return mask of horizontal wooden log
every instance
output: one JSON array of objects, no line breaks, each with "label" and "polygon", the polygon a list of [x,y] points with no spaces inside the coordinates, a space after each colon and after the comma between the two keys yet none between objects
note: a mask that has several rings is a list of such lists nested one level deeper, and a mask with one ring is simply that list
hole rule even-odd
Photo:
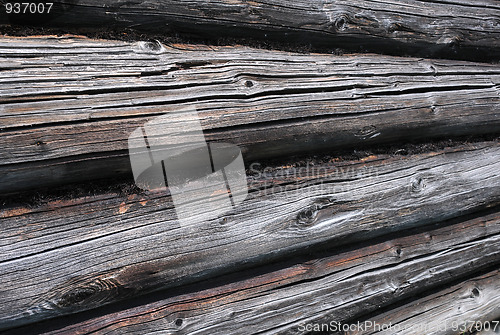
[{"label": "horizontal wooden log", "polygon": [[50,26],[79,27],[102,30],[131,28],[142,31],[187,35],[215,40],[228,36],[279,41],[296,42],[330,50],[337,48],[361,51],[365,50],[396,54],[481,59],[500,60],[500,6],[496,0],[483,0],[472,3],[464,0],[430,1],[401,0],[395,1],[344,0],[334,1],[328,0],[294,1],[272,0],[251,2],[242,0],[211,1],[163,0],[159,1],[125,0],[96,2],[91,0],[65,1],[56,0],[50,14],[14,14],[0,16],[0,23]]},{"label": "horizontal wooden log", "polygon": [[[442,291],[404,305],[388,312],[360,322],[363,325],[373,325],[362,329],[346,332],[348,335],[363,334],[398,335],[402,334],[407,335],[427,334],[438,335],[449,335],[461,333],[474,333],[478,330],[492,330],[492,334],[498,334],[500,330],[500,322],[493,322],[500,317],[500,271],[496,270],[482,276],[471,279]],[[378,327],[383,325],[391,327],[381,331]]]},{"label": "horizontal wooden log", "polygon": [[[42,334],[143,334],[147,333],[206,334],[304,334],[307,324],[345,322],[368,312],[377,312],[380,308],[457,279],[489,264],[499,264],[500,218],[498,212],[478,218],[448,224],[385,241],[375,241],[370,245],[331,253],[319,252],[307,257],[295,257],[283,263],[275,264],[276,270],[263,272],[254,271],[249,273],[250,278],[235,280],[213,280],[214,285],[201,289],[197,286],[174,292],[157,293],[149,303],[131,304],[120,304],[119,308],[66,319],[49,321],[33,326]],[[437,296],[442,304],[453,298],[449,305],[452,309],[459,303],[462,308],[460,315],[472,317],[483,311],[487,317],[498,311],[498,271],[468,281]],[[402,313],[421,310],[430,304],[435,306],[435,300],[433,296],[417,301],[414,310],[403,310],[393,318],[397,319]],[[433,309],[424,313],[427,322],[437,322],[442,316]],[[24,334],[26,327],[4,332],[8,334]]]},{"label": "horizontal wooden log", "polygon": [[240,146],[246,161],[293,154],[391,142],[500,132],[500,101],[499,97],[500,69],[499,65],[370,55],[349,55],[341,56],[291,53],[236,47],[215,48],[186,46],[169,47],[153,42],[133,43],[85,39],[75,37],[47,38],[4,38],[0,39],[1,72],[0,111],[0,154],[0,194],[79,181],[131,174],[127,151],[127,139],[131,132],[155,116],[182,111],[189,108],[198,110],[207,141],[227,141]]},{"label": "horizontal wooden log", "polygon": [[[326,162],[304,168],[296,167],[252,168],[249,178],[250,191],[247,199],[232,212],[212,220],[203,219],[203,215],[192,218],[192,224],[178,226],[168,193],[159,191],[123,196],[115,194],[90,195],[76,199],[51,201],[43,205],[1,209],[2,227],[0,242],[0,282],[3,292],[0,296],[0,327],[8,327],[92,308],[155,290],[186,284],[261,263],[265,263],[324,244],[341,245],[459,216],[500,203],[500,147],[498,142],[486,142],[404,157],[376,156],[353,162]],[[488,252],[473,261],[480,265],[489,260]],[[450,265],[462,260],[453,257]]]}]

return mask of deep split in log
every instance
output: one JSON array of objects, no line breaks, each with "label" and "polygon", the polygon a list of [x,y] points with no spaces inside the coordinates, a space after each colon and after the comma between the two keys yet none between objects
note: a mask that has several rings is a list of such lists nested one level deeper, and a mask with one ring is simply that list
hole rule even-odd
[{"label": "deep split in log", "polygon": [[464,135],[496,134],[500,130],[499,99],[500,69],[497,65],[456,61],[407,58],[373,55],[338,55],[302,54],[237,47],[223,47],[212,49],[200,46],[184,46],[170,47],[150,42],[97,41],[73,37],[51,38],[0,38],[1,67],[0,127],[0,192],[5,193],[130,174],[127,139],[131,132],[155,116],[181,111],[188,108],[197,110],[208,142],[227,141],[241,146],[246,161],[327,149],[332,150],[399,141],[423,140]]},{"label": "deep split in log", "polygon": [[[57,0],[50,14],[5,14],[8,6],[0,6],[0,331],[7,334],[166,334],[309,334],[315,325],[335,325],[369,322],[394,326],[385,334],[467,334],[453,326],[494,324],[500,317],[500,97],[500,6],[497,0],[335,0],[288,1],[198,0],[123,1]],[[188,174],[189,186],[190,206],[182,221],[168,162],[162,158],[161,188],[140,188],[133,153],[129,154],[130,134],[138,134],[141,149],[147,149],[148,165],[162,149],[149,144],[168,137],[177,149],[197,137],[209,149],[211,172],[227,173],[217,154],[223,142],[242,154],[240,187],[247,182],[248,196],[236,205],[233,186],[213,188]],[[230,194],[231,210],[219,213],[211,204]],[[182,134],[192,117],[202,123],[198,133]],[[164,117],[156,135],[146,127]],[[46,36],[14,37],[25,34],[37,31]],[[475,335],[498,334],[494,331],[483,329]],[[369,329],[348,334],[379,334]],[[192,167],[202,165],[193,154]],[[59,35],[68,28],[73,35]],[[341,334],[329,328],[326,333]]]},{"label": "deep split in log", "polygon": [[[500,197],[498,172],[500,165],[498,141],[461,146],[424,154],[399,157],[369,157],[357,162],[332,162],[303,169],[283,167],[261,173],[257,168],[249,178],[250,196],[231,213],[212,220],[195,217],[192,225],[179,227],[167,192],[147,192],[125,196],[106,194],[53,202],[34,208],[24,207],[8,208],[1,211],[2,223],[0,279],[4,292],[0,297],[0,303],[7,307],[0,316],[2,327],[17,325],[92,308],[155,290],[186,284],[276,259],[320,245],[343,245],[468,214],[499,203]],[[491,258],[486,256],[490,251],[481,251],[481,257],[477,258],[477,251],[471,251],[476,264],[498,260],[496,240],[499,236],[494,234],[485,246],[493,253]],[[443,262],[451,266],[464,255]],[[482,250],[480,245],[475,245],[476,250]],[[475,237],[472,233],[463,236]]]},{"label": "deep split in log", "polygon": [[[478,218],[454,221],[428,228],[409,232],[399,237],[373,241],[363,246],[356,245],[335,251],[319,251],[307,256],[296,256],[263,271],[250,272],[247,279],[229,280],[212,279],[205,284],[192,286],[188,288],[156,294],[152,302],[125,302],[107,312],[106,310],[82,320],[77,317],[59,321],[55,320],[42,323],[38,330],[42,334],[68,334],[96,332],[110,334],[163,332],[213,334],[229,333],[234,334],[264,333],[303,334],[306,325],[344,323],[368,312],[376,313],[381,308],[435,287],[440,287],[491,265],[498,265],[500,246],[499,232],[500,224],[498,213],[490,213]],[[498,271],[465,282],[445,291],[436,301],[432,295],[417,302],[424,304],[421,308],[461,296],[462,316],[471,318],[482,311],[484,317],[492,317],[499,310],[494,297],[498,294]],[[392,316],[395,321],[402,315],[419,311],[418,307],[414,309],[401,309]],[[8,334],[23,334],[27,327],[5,332]],[[95,290],[96,297],[103,295]],[[447,316],[456,317],[451,311]],[[238,328],[235,324],[245,325]]]},{"label": "deep split in log", "polygon": [[[498,334],[500,330],[500,281],[500,271],[496,270],[481,276],[473,278],[459,284],[417,300],[372,318],[363,320],[360,324],[373,326],[345,333],[349,335],[373,334],[390,335],[406,335],[429,334],[444,335],[454,331],[460,333],[473,333],[477,331],[482,335],[490,330],[492,334]],[[378,331],[383,324],[392,326],[384,331]]]}]

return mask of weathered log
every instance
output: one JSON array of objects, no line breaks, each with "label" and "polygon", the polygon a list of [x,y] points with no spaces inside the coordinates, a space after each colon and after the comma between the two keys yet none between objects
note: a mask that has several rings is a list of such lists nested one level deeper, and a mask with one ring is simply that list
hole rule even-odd
[{"label": "weathered log", "polygon": [[428,1],[401,0],[395,1],[342,0],[338,1],[324,0],[296,1],[273,0],[269,1],[246,1],[242,0],[210,1],[164,0],[160,1],[126,0],[108,0],[97,2],[90,0],[60,0],[54,2],[51,14],[1,14],[0,23],[23,24],[32,25],[37,23],[44,26],[82,27],[102,30],[112,28],[119,30],[130,27],[136,30],[173,34],[178,33],[215,40],[228,36],[297,42],[328,50],[338,48],[362,51],[368,50],[385,53],[450,58],[496,60],[500,59],[500,6],[496,0],[483,0],[472,3],[464,0]]},{"label": "weathered log", "polygon": [[500,101],[499,97],[500,69],[499,65],[370,55],[351,55],[341,56],[279,52],[238,47],[209,48],[188,46],[169,47],[156,43],[133,43],[84,39],[75,37],[47,38],[4,38],[0,39],[1,72],[0,77],[0,148],[0,193],[11,192],[131,173],[127,152],[127,138],[132,131],[155,116],[191,108],[197,109],[208,141],[228,141],[240,146],[247,161],[316,150],[335,149],[388,142],[491,133],[498,133],[500,129]]},{"label": "weathered log", "polygon": [[[500,271],[496,270],[479,277],[471,279],[442,291],[411,302],[381,315],[361,321],[361,325],[372,325],[345,333],[349,335],[360,334],[400,335],[414,335],[418,334],[439,335],[474,333],[479,330],[486,332],[491,329],[493,334],[498,334],[500,330],[500,321],[494,321],[500,317]],[[380,331],[382,325],[386,325],[386,330]]]},{"label": "weathered log", "polygon": [[[249,197],[232,212],[212,220],[194,217],[191,225],[179,227],[167,192],[158,191],[124,196],[105,194],[61,201],[53,201],[39,207],[4,208],[0,213],[2,224],[0,243],[0,282],[3,292],[0,296],[0,327],[7,327],[92,308],[154,290],[185,284],[260,263],[265,263],[324,244],[341,245],[452,218],[498,204],[500,200],[500,147],[497,141],[467,145],[424,154],[402,157],[371,157],[355,162],[333,162],[301,168],[285,167],[264,173],[252,167]],[[463,244],[465,254],[471,252],[472,268],[498,258],[497,236],[473,250]],[[431,263],[440,264],[446,260],[450,267],[463,266],[466,255],[441,259],[437,253]],[[475,234],[464,234],[463,238],[477,238]]]},{"label": "weathered log", "polygon": [[[157,332],[183,334],[274,334],[278,333],[295,334],[304,334],[307,324],[321,323],[334,324],[346,322],[366,313],[375,312],[384,307],[436,287],[440,287],[468,275],[485,266],[500,263],[500,218],[498,212],[480,217],[433,227],[425,231],[413,231],[402,237],[382,241],[373,240],[371,244],[346,250],[318,252],[306,257],[296,257],[273,265],[275,270],[251,271],[246,278],[234,280],[234,276],[228,279],[221,279],[198,286],[194,285],[174,292],[157,293],[148,303],[123,303],[117,308],[92,314],[45,322],[35,326],[40,334],[141,334]],[[488,297],[489,293],[498,293],[498,271],[468,281],[458,288],[468,294],[478,292],[474,297],[462,299],[462,316],[475,316],[478,311],[489,312],[482,316],[492,316],[491,312],[498,312],[498,295]],[[448,289],[439,301],[443,303],[461,294],[456,288]],[[421,308],[436,303],[432,295],[430,299],[419,300]],[[10,334],[25,334],[26,327],[4,332]],[[438,320],[440,315],[433,309],[426,314],[433,313],[431,320]],[[417,307],[412,310],[403,310],[393,317],[397,319],[402,313],[421,310]]]}]

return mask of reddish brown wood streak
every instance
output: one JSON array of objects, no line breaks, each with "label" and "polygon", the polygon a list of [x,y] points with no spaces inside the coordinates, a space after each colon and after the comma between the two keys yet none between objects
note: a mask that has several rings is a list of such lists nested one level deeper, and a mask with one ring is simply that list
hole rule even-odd
[{"label": "reddish brown wood streak", "polygon": [[[50,199],[32,206],[22,205],[0,209],[2,227],[0,273],[3,308],[0,327],[10,327],[87,310],[162,290],[157,300],[116,312],[105,313],[57,330],[62,333],[116,330],[119,334],[129,329],[188,332],[208,329],[223,334],[248,320],[249,332],[267,331],[283,323],[283,331],[294,331],[297,321],[316,318],[343,320],[356,317],[438,285],[470,276],[489,266],[500,265],[499,213],[485,215],[485,207],[499,205],[498,157],[500,153],[498,139],[402,156],[392,153],[372,154],[358,160],[333,159],[319,163],[319,173],[303,172],[279,175],[279,171],[292,172],[301,164],[278,162],[268,177],[250,177],[248,213],[235,211],[224,216],[220,222],[205,221],[182,233],[175,225],[175,212],[165,190],[130,194],[100,190],[97,194]],[[164,105],[176,108],[202,101],[202,117],[208,141],[234,140],[248,157],[259,158],[308,152],[312,149],[340,149],[368,143],[377,144],[436,136],[478,135],[498,132],[498,65],[400,58],[377,55],[334,56],[293,54],[237,47],[186,51],[172,50],[156,42],[140,43],[82,40],[69,37],[47,43],[42,39],[4,38],[0,40],[0,52],[9,53],[20,65],[6,69],[23,77],[30,74],[32,64],[23,57],[35,43],[45,53],[34,62],[60,61],[62,71],[55,81],[70,75],[70,86],[48,83],[43,70],[28,88],[13,80],[9,85],[10,93],[0,96],[6,111],[0,141],[8,150],[0,153],[0,188],[16,192],[21,181],[30,187],[53,176],[53,185],[130,172],[126,152],[127,133],[151,117],[165,112]],[[104,75],[88,80],[86,71],[76,73],[72,62],[81,63],[94,45],[103,51],[92,60]],[[440,223],[442,227],[401,237],[398,232],[478,211],[485,216],[461,222]],[[376,168],[369,177],[347,178],[334,172],[339,168],[351,169]],[[132,68],[123,77],[107,72],[107,59]],[[273,186],[291,186],[303,193],[289,202],[290,191],[265,194]],[[345,185],[347,189],[316,193],[315,184]],[[341,30],[351,23],[343,13],[334,25]],[[409,31],[405,25],[392,23],[390,32]],[[90,112],[85,99],[76,99],[82,95],[93,98]],[[334,218],[352,215],[352,222]],[[256,276],[236,273],[247,269]],[[212,85],[215,91],[207,93],[206,85]]]},{"label": "reddish brown wood streak", "polygon": [[[4,84],[9,94],[0,95],[0,101],[5,107],[0,145],[6,149],[0,152],[0,192],[14,192],[39,187],[51,187],[71,182],[130,175],[130,165],[127,154],[127,138],[132,131],[155,116],[188,108],[198,108],[207,140],[231,142],[240,146],[247,162],[320,150],[336,150],[408,140],[434,139],[445,136],[495,134],[500,127],[496,112],[499,107],[496,83],[500,82],[497,65],[492,64],[355,54],[344,57],[329,55],[290,53],[233,46],[182,51],[162,45],[154,53],[147,42],[132,43],[64,37],[47,40],[40,38],[5,38],[0,39],[0,53],[11,54],[14,47],[20,54],[15,65],[2,71],[10,80]],[[59,63],[57,68],[42,67],[37,73],[30,73],[30,62]],[[91,64],[99,76],[87,76],[77,65],[86,60]],[[39,50],[41,59],[22,58],[31,48]],[[109,61],[128,70],[118,76],[109,67]],[[32,85],[27,87],[15,79],[31,75]],[[60,111],[59,104],[64,104],[66,111]]]},{"label": "reddish brown wood streak", "polygon": [[[467,239],[474,239],[496,232],[500,232],[500,213],[495,213],[486,216],[469,220],[444,227],[383,242],[322,258],[311,259],[306,262],[263,274],[254,277],[191,293],[183,294],[152,303],[97,317],[86,321],[71,325],[49,334],[64,334],[119,329],[124,332],[128,327],[146,322],[153,322],[150,329],[158,327],[166,327],[162,319],[173,320],[177,318],[189,318],[195,315],[204,315],[204,325],[211,324],[212,316],[219,307],[237,305],[244,306],[246,301],[273,292],[278,292],[284,288],[301,282],[307,279],[311,281],[311,287],[316,286],[315,281],[320,281],[325,275],[341,278],[351,269],[369,264],[377,263],[384,264],[386,258],[398,258],[397,264],[405,259],[410,259],[418,255],[425,255],[428,248],[439,250],[436,246],[442,245],[446,249],[465,243]],[[293,321],[296,316],[283,314],[278,310],[279,319]],[[310,301],[298,299],[291,302],[307,305]],[[144,275],[144,267],[138,272],[130,272],[139,276]],[[358,309],[358,313],[364,313],[365,309]],[[371,299],[377,301],[376,293]],[[385,276],[380,278],[382,282],[386,281]],[[430,265],[429,270],[434,268]]]}]

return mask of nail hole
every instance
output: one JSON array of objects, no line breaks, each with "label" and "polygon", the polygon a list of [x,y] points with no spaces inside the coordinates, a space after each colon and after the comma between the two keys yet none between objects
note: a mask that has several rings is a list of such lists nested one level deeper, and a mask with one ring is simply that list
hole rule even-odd
[{"label": "nail hole", "polygon": [[396,249],[396,253],[399,257],[401,255],[402,251],[403,250],[399,247],[397,247]]},{"label": "nail hole", "polygon": [[253,85],[254,85],[252,81],[246,81],[245,84],[246,87],[253,87]]},{"label": "nail hole", "polygon": [[430,65],[429,68],[433,73],[435,76],[437,72],[437,71],[436,67],[432,65]]},{"label": "nail hole", "polygon": [[177,320],[176,318],[175,325],[179,327],[183,324],[183,320],[179,318]]}]

